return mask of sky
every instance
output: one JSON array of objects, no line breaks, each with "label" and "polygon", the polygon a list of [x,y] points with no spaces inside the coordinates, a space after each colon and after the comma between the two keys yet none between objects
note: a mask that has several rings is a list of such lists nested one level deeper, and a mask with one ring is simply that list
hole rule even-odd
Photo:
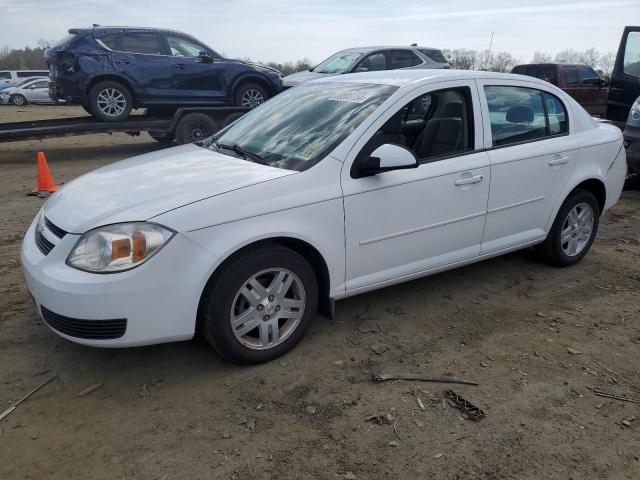
[{"label": "sky", "polygon": [[54,40],[62,38],[69,28],[89,26],[93,24],[147,26],[169,28],[187,32],[227,57],[280,62],[297,60],[306,57],[316,63],[342,48],[371,45],[408,45],[415,42],[420,45],[448,49],[462,48],[480,50],[488,48],[492,31],[494,35],[492,51],[508,51],[522,61],[528,61],[536,50],[554,53],[564,49],[584,50],[593,46],[601,52],[617,50],[623,27],[631,22],[640,23],[640,0],[567,0],[485,0],[481,1],[455,0],[442,1],[418,0],[383,1],[379,0],[300,0],[294,1],[274,0],[0,0],[0,46],[20,47],[35,46],[39,39]]}]

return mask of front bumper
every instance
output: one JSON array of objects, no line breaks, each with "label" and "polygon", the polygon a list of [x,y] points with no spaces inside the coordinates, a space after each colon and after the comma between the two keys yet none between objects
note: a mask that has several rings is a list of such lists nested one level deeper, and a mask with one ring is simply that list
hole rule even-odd
[{"label": "front bumper", "polygon": [[103,347],[129,347],[189,339],[193,336],[200,295],[208,279],[210,266],[214,264],[211,254],[183,235],[177,234],[149,261],[129,271],[109,274],[96,274],[80,271],[66,265],[66,259],[80,236],[75,234],[66,234],[60,240],[46,228],[41,234],[54,245],[46,256],[36,243],[36,219],[23,240],[21,258],[25,280],[38,312],[48,327],[62,337],[80,344]]}]

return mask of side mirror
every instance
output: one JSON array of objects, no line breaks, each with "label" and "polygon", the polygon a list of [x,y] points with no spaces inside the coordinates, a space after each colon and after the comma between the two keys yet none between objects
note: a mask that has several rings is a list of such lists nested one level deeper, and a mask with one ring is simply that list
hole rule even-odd
[{"label": "side mirror", "polygon": [[384,172],[403,169],[417,168],[419,165],[418,161],[413,152],[405,147],[393,144],[383,144],[375,149],[369,156],[358,161],[352,173],[352,178],[359,178],[376,175]]},{"label": "side mirror", "polygon": [[359,66],[361,67],[357,67],[354,71],[356,73],[360,73],[369,71],[368,68]]},{"label": "side mirror", "polygon": [[213,59],[208,52],[204,51],[200,51],[198,57],[202,63],[213,63],[214,60]]}]

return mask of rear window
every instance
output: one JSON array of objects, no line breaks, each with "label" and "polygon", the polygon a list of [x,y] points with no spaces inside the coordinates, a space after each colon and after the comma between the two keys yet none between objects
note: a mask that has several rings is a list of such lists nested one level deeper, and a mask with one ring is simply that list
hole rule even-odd
[{"label": "rear window", "polygon": [[63,49],[70,45],[75,39],[78,36],[75,34],[68,34],[59,41],[54,45],[54,48],[59,49]]},{"label": "rear window", "polygon": [[418,65],[424,63],[410,50],[391,50],[387,55],[389,65],[389,69],[394,69],[405,68]]},{"label": "rear window", "polygon": [[434,49],[423,49],[419,51],[428,57],[435,62],[442,63],[447,63],[447,61],[443,54],[440,50]]},{"label": "rear window", "polygon": [[159,55],[163,54],[160,42],[157,34],[153,33],[124,33],[122,41],[122,50],[126,52],[144,54]]},{"label": "rear window", "polygon": [[111,33],[107,33],[100,35],[96,35],[96,39],[100,42],[105,46],[111,50],[118,51],[123,49],[120,45],[121,33],[117,32],[113,32]]},{"label": "rear window", "polygon": [[10,72],[0,72],[0,79],[11,79],[11,75]]},{"label": "rear window", "polygon": [[562,66],[561,68],[565,84],[568,85],[578,84],[578,75],[576,67],[570,66]]}]

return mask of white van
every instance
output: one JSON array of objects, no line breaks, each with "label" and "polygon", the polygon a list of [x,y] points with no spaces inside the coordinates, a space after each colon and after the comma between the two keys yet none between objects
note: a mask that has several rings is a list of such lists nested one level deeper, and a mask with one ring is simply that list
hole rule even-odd
[{"label": "white van", "polygon": [[0,70],[0,86],[9,83],[16,83],[21,80],[25,78],[34,77],[48,77],[49,73],[49,70],[20,70],[16,71],[6,70]]}]

